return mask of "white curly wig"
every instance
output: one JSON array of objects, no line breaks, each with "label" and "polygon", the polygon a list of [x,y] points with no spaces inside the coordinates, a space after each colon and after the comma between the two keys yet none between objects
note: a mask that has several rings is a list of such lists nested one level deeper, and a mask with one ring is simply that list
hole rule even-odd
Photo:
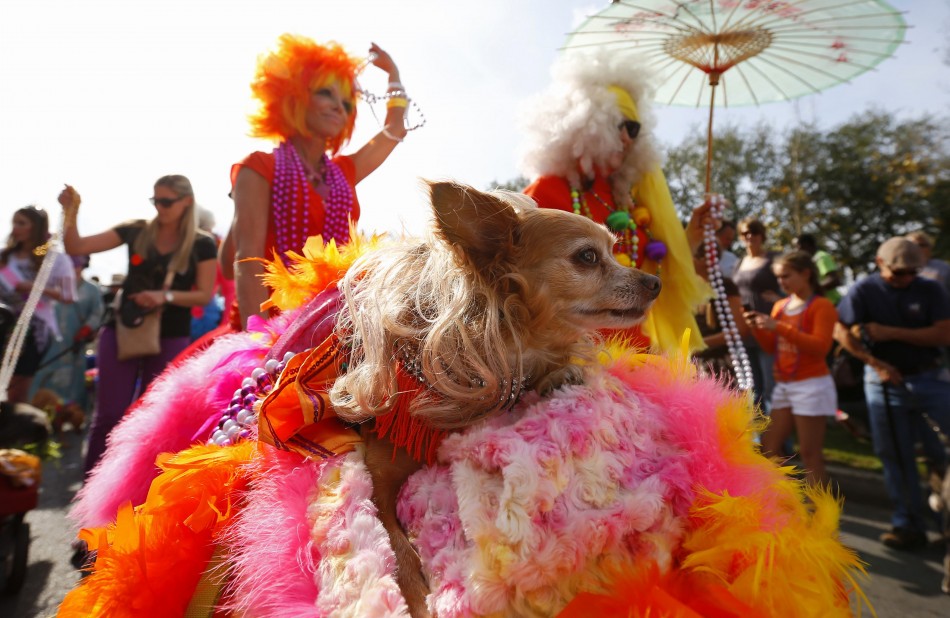
[{"label": "white curly wig", "polygon": [[609,170],[609,159],[623,147],[617,126],[624,118],[618,106],[616,95],[607,88],[617,86],[629,93],[637,107],[641,129],[620,168],[612,172],[610,180],[615,203],[630,205],[629,189],[645,174],[660,165],[662,158],[653,130],[657,122],[649,106],[653,90],[649,87],[650,73],[643,62],[634,57],[615,54],[602,50],[596,53],[571,53],[563,55],[552,68],[553,83],[543,92],[529,100],[522,111],[522,126],[525,137],[521,152],[522,173],[532,178],[543,175],[564,176],[573,187],[580,187],[581,177],[593,177],[595,170]]}]

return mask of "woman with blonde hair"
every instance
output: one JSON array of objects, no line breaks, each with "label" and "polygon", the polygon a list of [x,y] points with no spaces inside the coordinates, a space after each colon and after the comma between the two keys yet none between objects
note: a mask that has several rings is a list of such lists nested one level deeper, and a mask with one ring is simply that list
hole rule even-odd
[{"label": "woman with blonde hair", "polygon": [[336,43],[319,44],[303,36],[283,34],[275,50],[261,56],[251,88],[260,108],[250,117],[252,136],[273,140],[279,144],[272,153],[255,152],[233,166],[231,173],[234,220],[220,253],[225,274],[234,273],[241,328],[253,314],[266,317],[260,306],[270,295],[259,279],[264,267],[256,258],[271,258],[273,251],[283,257],[287,251],[300,252],[308,237],[320,235],[325,243],[333,240],[339,245],[349,241],[349,223],[357,221],[360,213],[355,186],[383,163],[406,134],[405,113],[410,103],[395,63],[387,53],[372,43],[368,61],[388,74],[386,101],[387,112],[382,130],[352,155],[340,155],[340,150],[348,141],[355,126],[357,97],[362,96],[355,78],[366,62],[350,55]]},{"label": "woman with blonde hair", "polygon": [[[151,220],[130,220],[98,234],[82,237],[76,227],[80,195],[68,185],[58,197],[65,214],[64,241],[66,251],[73,255],[98,253],[126,245],[128,249],[128,269],[122,288],[122,302],[102,330],[97,351],[100,384],[108,386],[100,389],[91,427],[85,465],[87,473],[94,467],[104,450],[107,436],[139,394],[143,393],[152,381],[190,342],[191,307],[206,305],[212,297],[216,264],[216,243],[212,237],[197,228],[194,193],[190,181],[183,175],[169,175],[157,179],[151,201],[157,212]],[[156,355],[119,361],[115,320],[122,320],[126,326],[133,326],[144,314],[163,307],[160,326],[161,351]]]}]

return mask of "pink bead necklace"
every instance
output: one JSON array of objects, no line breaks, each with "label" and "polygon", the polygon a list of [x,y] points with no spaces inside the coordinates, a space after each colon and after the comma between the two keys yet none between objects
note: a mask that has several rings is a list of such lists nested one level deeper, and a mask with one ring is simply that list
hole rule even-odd
[{"label": "pink bead necklace", "polygon": [[321,233],[325,243],[333,239],[338,245],[349,242],[349,218],[353,203],[353,192],[341,169],[324,154],[322,159],[323,179],[328,189],[324,204],[324,224],[322,230],[315,230],[309,216],[311,181],[306,165],[290,142],[284,142],[274,150],[275,166],[272,194],[272,214],[274,218],[277,252],[286,261],[286,251],[301,251],[308,237]]}]

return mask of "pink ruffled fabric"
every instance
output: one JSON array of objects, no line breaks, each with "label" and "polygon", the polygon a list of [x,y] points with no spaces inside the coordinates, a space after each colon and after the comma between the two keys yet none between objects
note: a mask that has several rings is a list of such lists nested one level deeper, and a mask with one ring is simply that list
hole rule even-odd
[{"label": "pink ruffled fabric", "polygon": [[431,586],[430,606],[442,618],[508,612],[514,615],[555,615],[580,589],[588,589],[604,574],[603,566],[638,559],[669,566],[672,551],[679,543],[693,492],[687,461],[694,455],[670,442],[663,411],[602,370],[594,373],[588,385],[565,387],[544,400],[534,397],[523,402],[514,413],[445,440],[439,451],[439,464],[413,476],[401,493],[399,516],[419,549]]},{"label": "pink ruffled fabric", "polygon": [[318,483],[319,491],[307,514],[312,524],[311,536],[322,557],[316,577],[320,593],[316,605],[319,616],[351,617],[358,618],[368,616],[383,618],[408,617],[408,609],[395,580],[395,557],[388,534],[377,516],[377,510],[372,500],[372,481],[359,452],[354,452],[336,458],[324,468]]}]

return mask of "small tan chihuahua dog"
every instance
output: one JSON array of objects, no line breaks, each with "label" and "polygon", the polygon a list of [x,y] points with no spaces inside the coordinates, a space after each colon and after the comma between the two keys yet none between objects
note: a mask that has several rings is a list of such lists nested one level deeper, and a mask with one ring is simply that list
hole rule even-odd
[{"label": "small tan chihuahua dog", "polygon": [[[606,228],[582,216],[557,210],[539,209],[529,197],[510,193],[485,193],[451,182],[432,182],[428,186],[436,224],[427,239],[410,241],[369,253],[352,266],[341,285],[345,302],[338,319],[337,333],[351,348],[347,371],[334,384],[330,396],[340,418],[360,423],[391,412],[399,399],[397,372],[411,373],[424,388],[407,407],[411,416],[438,430],[463,428],[512,406],[523,391],[548,392],[564,384],[581,382],[584,364],[594,362],[599,329],[627,329],[641,321],[660,291],[659,278],[619,264],[611,252],[617,239]],[[414,617],[429,616],[426,599],[428,589],[418,558],[396,517],[397,494],[407,477],[422,465],[406,451],[366,430],[365,460],[374,484],[374,498],[396,554],[398,582]]]}]

